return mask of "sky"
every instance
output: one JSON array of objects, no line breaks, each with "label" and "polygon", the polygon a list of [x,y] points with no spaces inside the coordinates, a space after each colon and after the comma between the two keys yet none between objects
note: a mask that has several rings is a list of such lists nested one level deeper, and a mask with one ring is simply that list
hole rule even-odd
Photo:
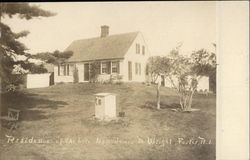
[{"label": "sky", "polygon": [[43,9],[57,13],[57,15],[52,17],[47,17],[35,18],[31,20],[19,19],[15,17],[10,19],[6,17],[2,21],[9,25],[15,33],[24,30],[28,30],[31,32],[27,37],[19,39],[29,48],[29,52],[33,54],[41,52],[51,52],[57,50],[63,51],[69,46],[71,42],[75,40],[96,37],[100,37],[100,25],[108,25],[110,28],[110,35],[137,31],[141,32],[152,55],[164,55],[168,54],[170,50],[176,47],[178,43],[182,43],[181,53],[185,54],[189,54],[193,51],[203,48],[209,50],[213,49],[212,43],[216,43],[216,2],[211,1],[207,2],[198,1],[200,2],[191,1],[187,2],[170,1],[168,2],[78,2],[30,3],[33,5],[38,5]]}]

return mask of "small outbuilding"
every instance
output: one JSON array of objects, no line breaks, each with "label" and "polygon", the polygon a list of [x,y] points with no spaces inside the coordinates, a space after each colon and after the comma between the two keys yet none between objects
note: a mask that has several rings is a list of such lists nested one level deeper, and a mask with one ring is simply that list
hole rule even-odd
[{"label": "small outbuilding", "polygon": [[53,70],[54,72],[53,65],[51,64],[44,64],[44,66],[47,70],[49,72],[45,73],[35,74],[28,73],[25,77],[25,87],[28,88],[39,88],[48,87],[54,84],[54,74]]},{"label": "small outbuilding", "polygon": [[99,94],[95,94],[95,117],[98,119],[103,120],[107,120],[116,118],[116,95],[111,93],[97,93]]},{"label": "small outbuilding", "polygon": [[27,74],[26,85],[27,88],[36,88],[49,87],[50,85],[50,80],[51,82],[50,78],[52,73],[44,73],[42,74]]}]

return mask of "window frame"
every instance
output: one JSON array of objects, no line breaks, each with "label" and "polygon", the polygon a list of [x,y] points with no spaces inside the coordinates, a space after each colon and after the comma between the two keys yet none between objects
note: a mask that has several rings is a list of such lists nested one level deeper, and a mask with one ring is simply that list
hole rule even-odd
[{"label": "window frame", "polygon": [[69,76],[73,76],[74,72],[74,66],[75,68],[74,64],[69,64],[69,69],[68,73],[69,71]]},{"label": "window frame", "polygon": [[[118,74],[119,72],[119,61],[111,61],[111,73],[113,73]],[[114,72],[114,67],[115,69],[116,67],[116,72]],[[112,65],[115,64],[116,64],[115,67]]]},{"label": "window frame", "polygon": [[73,71],[69,71],[72,69],[73,64],[64,64],[62,65],[58,65],[58,76],[72,76],[73,75]]},{"label": "window frame", "polygon": [[[108,74],[108,69],[107,71],[108,66],[107,62],[101,62],[101,74]],[[105,66],[105,71],[107,72],[103,72],[103,66]]]}]

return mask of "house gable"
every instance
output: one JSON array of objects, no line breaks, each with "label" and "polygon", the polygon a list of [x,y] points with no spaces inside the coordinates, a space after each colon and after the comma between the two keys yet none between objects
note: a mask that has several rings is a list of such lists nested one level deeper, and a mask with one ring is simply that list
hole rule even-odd
[{"label": "house gable", "polygon": [[[144,39],[142,34],[139,32],[124,57],[123,68],[124,78],[127,82],[129,79],[128,75],[129,69],[128,64],[130,61],[132,68],[132,81],[144,81],[146,78],[146,64],[148,59],[150,55],[150,52]],[[142,49],[144,46],[144,54],[142,53]],[[139,54],[138,51],[138,45],[140,49],[139,50]]]}]

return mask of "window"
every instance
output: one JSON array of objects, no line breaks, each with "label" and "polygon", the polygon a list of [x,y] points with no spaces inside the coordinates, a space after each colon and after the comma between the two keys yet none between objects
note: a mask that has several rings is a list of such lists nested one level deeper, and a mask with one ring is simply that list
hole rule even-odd
[{"label": "window", "polygon": [[102,73],[102,74],[107,73],[107,63],[102,63],[102,69],[101,67]]},{"label": "window", "polygon": [[112,73],[119,73],[119,61],[117,62],[113,62],[111,63],[112,67]]},{"label": "window", "polygon": [[73,70],[73,65],[71,64],[72,65],[66,64],[64,65],[58,65],[58,76],[71,76],[73,73],[72,68]]},{"label": "window", "polygon": [[65,72],[64,73],[65,67],[65,65],[60,65],[59,68],[59,74],[57,75],[64,76]]},{"label": "window", "polygon": [[102,62],[101,65],[101,73],[104,74],[110,74],[111,70],[111,62]]},{"label": "window", "polygon": [[139,68],[138,71],[139,69],[139,75],[141,75],[141,63],[138,64]]},{"label": "window", "polygon": [[135,63],[135,73],[137,76],[138,72],[138,65],[139,64]]},{"label": "window", "polygon": [[142,46],[142,54],[145,55],[145,46]]},{"label": "window", "polygon": [[136,44],[136,54],[140,54],[140,44]]},{"label": "window", "polygon": [[73,74],[74,66],[75,65],[71,64],[69,66],[69,76],[72,76]]}]

